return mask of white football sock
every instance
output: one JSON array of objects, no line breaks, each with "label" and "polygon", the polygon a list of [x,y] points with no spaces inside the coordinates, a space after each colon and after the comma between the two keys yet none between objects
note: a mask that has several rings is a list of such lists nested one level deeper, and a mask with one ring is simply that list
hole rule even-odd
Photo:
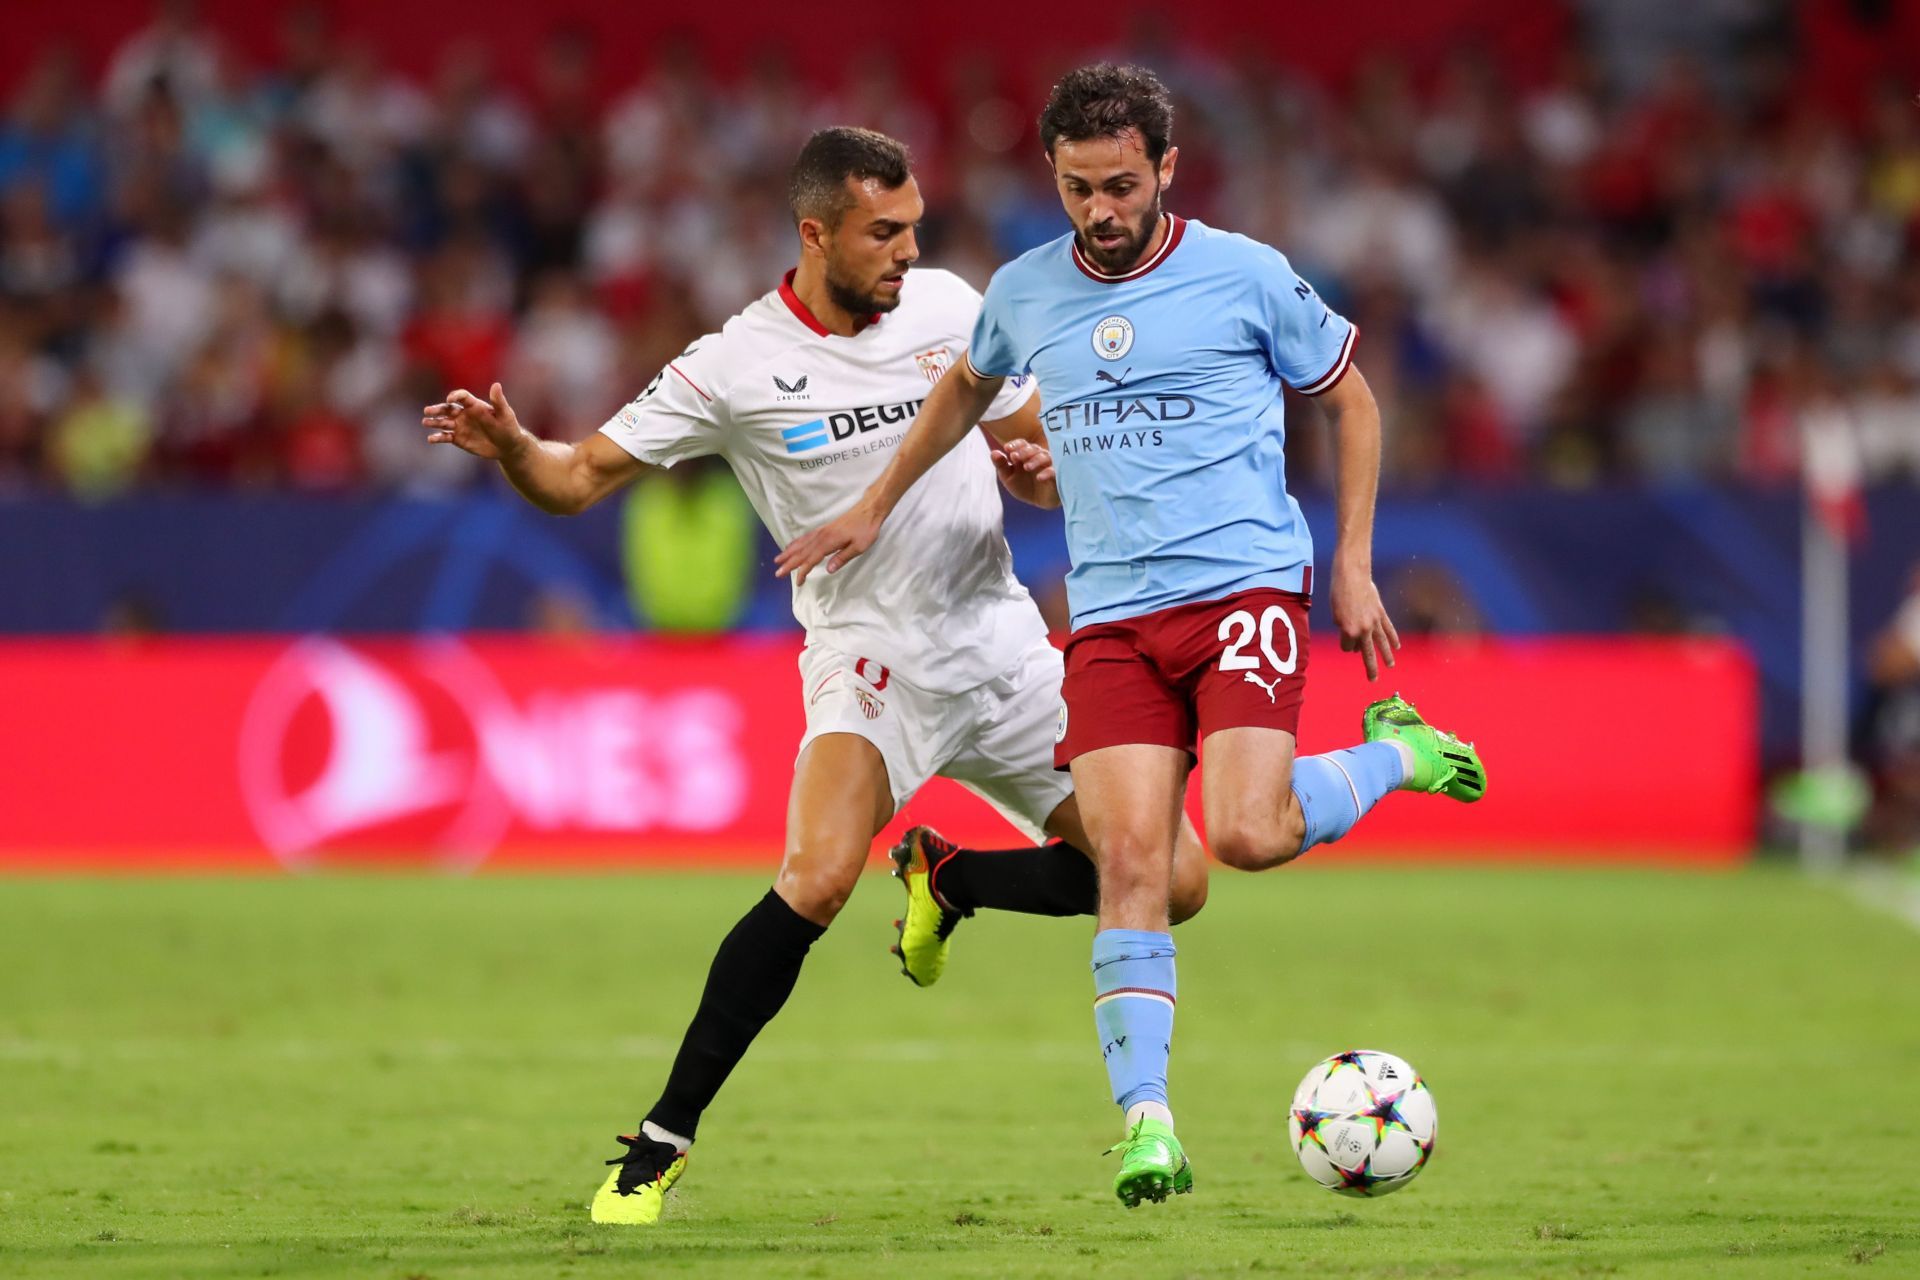
[{"label": "white football sock", "polygon": [[1128,1108],[1125,1118],[1126,1129],[1130,1130],[1143,1118],[1150,1118],[1166,1124],[1169,1128],[1173,1128],[1173,1118],[1170,1110],[1166,1104],[1155,1101],[1141,1101]]},{"label": "white football sock", "polygon": [[672,1145],[677,1152],[688,1152],[693,1144],[693,1140],[670,1132],[647,1120],[641,1127],[641,1135],[655,1141]]},{"label": "white football sock", "polygon": [[1401,757],[1403,766],[1403,781],[1400,788],[1404,789],[1410,786],[1415,766],[1415,758],[1413,750],[1409,744],[1397,738],[1389,737],[1381,739],[1396,748]]}]

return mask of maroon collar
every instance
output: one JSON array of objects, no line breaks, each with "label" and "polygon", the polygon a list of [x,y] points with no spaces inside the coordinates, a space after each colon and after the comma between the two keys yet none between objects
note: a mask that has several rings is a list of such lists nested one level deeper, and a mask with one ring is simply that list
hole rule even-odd
[{"label": "maroon collar", "polygon": [[[821,337],[833,337],[838,336],[822,324],[795,292],[792,285],[797,270],[791,268],[784,275],[778,289],[778,296],[795,317],[812,332]],[[868,325],[880,322],[883,314],[876,312],[869,317]]]},{"label": "maroon collar", "polygon": [[1071,243],[1072,260],[1082,273],[1100,283],[1115,284],[1138,279],[1154,269],[1168,258],[1183,236],[1186,219],[1168,213],[1164,215],[1169,223],[1161,246],[1150,258],[1122,274],[1108,274],[1090,263],[1081,252],[1076,234]]}]

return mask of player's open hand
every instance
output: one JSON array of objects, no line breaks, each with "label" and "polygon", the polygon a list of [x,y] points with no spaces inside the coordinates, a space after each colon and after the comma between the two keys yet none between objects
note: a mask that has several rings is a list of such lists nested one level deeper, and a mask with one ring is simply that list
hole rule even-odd
[{"label": "player's open hand", "polygon": [[498,383],[491,385],[488,398],[483,399],[464,389],[450,391],[445,402],[424,406],[422,424],[430,433],[427,438],[429,444],[452,444],[481,458],[498,459],[523,447],[527,437]]},{"label": "player's open hand", "polygon": [[1056,508],[1060,505],[1055,468],[1050,452],[1045,446],[1022,438],[1014,438],[1003,444],[994,443],[989,452],[1002,484],[1014,497],[1031,505],[1046,508]]},{"label": "player's open hand", "polygon": [[864,500],[833,521],[794,540],[776,556],[776,577],[792,576],[796,586],[802,585],[810,571],[824,561],[827,573],[835,572],[865,552],[878,536],[883,519]]},{"label": "player's open hand", "polygon": [[1331,600],[1333,615],[1341,636],[1342,651],[1360,652],[1369,682],[1377,680],[1382,662],[1389,668],[1395,665],[1395,651],[1401,647],[1400,638],[1385,608],[1369,569],[1344,568],[1336,561]]}]

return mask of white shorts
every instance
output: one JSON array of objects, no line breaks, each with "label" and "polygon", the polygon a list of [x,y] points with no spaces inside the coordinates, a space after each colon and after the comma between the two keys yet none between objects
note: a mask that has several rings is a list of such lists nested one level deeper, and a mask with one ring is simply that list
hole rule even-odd
[{"label": "white shorts", "polygon": [[1073,791],[1070,776],[1054,769],[1053,745],[1061,706],[1062,654],[1042,637],[1001,676],[959,694],[936,694],[905,683],[876,658],[851,656],[812,642],[799,655],[807,724],[800,751],[822,734],[846,732],[872,741],[885,762],[896,813],[933,775],[948,777],[980,796],[1035,841],[1045,840],[1044,822]]}]

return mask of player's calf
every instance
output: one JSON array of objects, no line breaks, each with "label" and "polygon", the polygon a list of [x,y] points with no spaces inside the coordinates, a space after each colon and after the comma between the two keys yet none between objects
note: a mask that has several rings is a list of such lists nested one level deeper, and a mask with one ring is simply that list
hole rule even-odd
[{"label": "player's calf", "polygon": [[1410,754],[1402,743],[1371,741],[1338,751],[1295,757],[1292,737],[1257,726],[1234,726],[1215,731],[1206,738],[1208,829],[1213,852],[1223,863],[1254,871],[1280,865],[1317,845],[1335,842],[1352,829],[1384,796],[1405,782]]},{"label": "player's calf", "polygon": [[[1338,841],[1391,790],[1407,790],[1444,795],[1471,804],[1486,793],[1486,772],[1474,745],[1427,724],[1408,702],[1396,695],[1370,705],[1363,714],[1364,744],[1293,761],[1290,802],[1284,807],[1262,804],[1258,789],[1228,788],[1225,794],[1254,799],[1209,815],[1209,830],[1214,853],[1223,863],[1249,870],[1276,866],[1317,845]],[[1223,734],[1215,736],[1228,749],[1238,745]]]},{"label": "player's calf", "polygon": [[1209,872],[1206,852],[1189,824],[1183,822],[1180,842],[1176,846],[1172,877],[1169,907],[1170,924],[1177,925],[1195,917],[1206,905],[1209,887]]}]

